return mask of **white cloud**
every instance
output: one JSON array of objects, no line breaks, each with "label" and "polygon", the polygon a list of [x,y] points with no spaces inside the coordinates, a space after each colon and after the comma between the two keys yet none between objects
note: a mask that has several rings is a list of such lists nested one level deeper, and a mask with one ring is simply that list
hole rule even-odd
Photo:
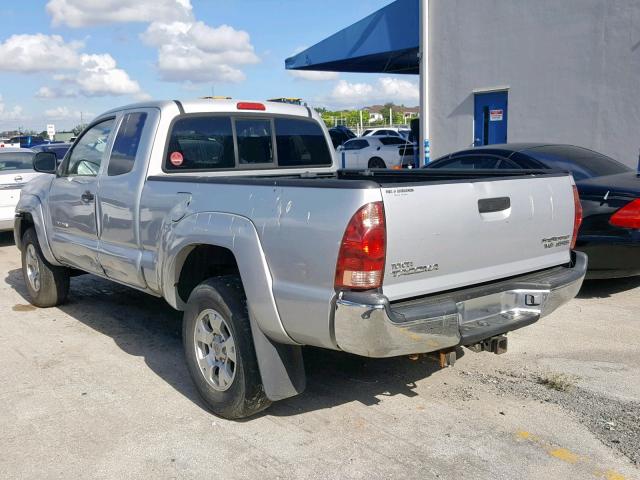
[{"label": "white cloud", "polygon": [[25,34],[13,35],[0,44],[0,71],[5,71],[29,73],[77,68],[80,62],[78,51],[83,47],[83,43],[75,41],[66,43],[60,35],[47,35],[40,33],[36,34]]},{"label": "white cloud", "polygon": [[22,118],[23,108],[19,105],[15,105],[9,110],[6,109],[6,105],[4,102],[3,96],[0,93],[0,117],[3,120],[14,120]]},{"label": "white cloud", "polygon": [[95,116],[95,114],[90,112],[85,111],[81,112],[78,110],[72,110],[66,106],[58,106],[58,107],[50,109],[45,110],[44,113],[45,117],[49,120],[54,120],[58,121],[71,120],[79,122],[83,117],[85,121]]},{"label": "white cloud", "polygon": [[333,105],[347,108],[360,107],[370,103],[383,103],[387,102],[402,103],[417,103],[419,100],[419,92],[417,83],[408,80],[391,77],[382,77],[377,80],[375,84],[365,83],[351,83],[341,79],[335,86],[329,96],[325,101]]},{"label": "white cloud", "polygon": [[98,1],[76,0],[50,0],[46,6],[47,12],[51,15],[53,26],[65,25],[75,28],[99,24],[123,22],[146,22],[161,21],[168,22],[177,20],[182,21],[192,20],[192,8],[190,0],[102,0]]},{"label": "white cloud", "polygon": [[63,107],[58,107],[51,109],[47,109],[44,113],[47,118],[57,120],[71,118],[72,114],[68,107],[62,106]]},{"label": "white cloud", "polygon": [[47,35],[39,33],[31,35],[13,35],[0,44],[0,71],[27,73],[66,71],[52,75],[54,81],[66,84],[66,89],[56,85],[43,86],[35,94],[37,98],[51,98],[72,97],[81,94],[86,96],[140,94],[141,89],[138,83],[130,78],[127,72],[117,67],[116,62],[110,54],[92,54],[82,53],[83,43],[76,41],[66,42],[60,35]]},{"label": "white cloud", "polygon": [[68,98],[75,97],[78,95],[76,91],[71,88],[67,88],[53,87],[44,86],[39,88],[35,95],[36,98],[44,99],[63,98]]},{"label": "white cloud", "polygon": [[141,92],[139,93],[134,95],[135,100],[139,101],[140,102],[151,100],[153,97],[149,94],[145,92]]},{"label": "white cloud", "polygon": [[18,105],[14,105],[10,108],[8,108],[3,98],[2,94],[0,94],[0,129],[15,129],[18,123],[22,122],[28,119],[29,117],[25,115],[22,106]]},{"label": "white cloud", "polygon": [[90,97],[111,95],[115,96],[124,95],[131,95],[136,98],[145,95],[137,81],[131,79],[126,71],[118,67],[114,58],[109,54],[80,54],[79,59],[79,65],[74,73],[56,74],[52,75],[52,79],[59,84],[40,87],[35,96],[42,99],[65,98],[76,97],[80,95]]},{"label": "white cloud", "polygon": [[94,113],[84,110],[81,112],[78,110],[72,110],[66,106],[62,106],[54,108],[44,111],[45,118],[49,121],[63,122],[66,123],[77,124],[81,121],[85,123],[90,121],[95,115]]},{"label": "white cloud", "polygon": [[127,72],[117,67],[115,59],[109,54],[83,54],[81,57],[81,67],[80,72],[74,80],[83,95],[90,96],[140,94],[141,90],[138,83],[130,78]]},{"label": "white cloud", "polygon": [[302,70],[288,70],[288,73],[295,78],[304,80],[313,81],[324,81],[335,80],[339,78],[339,72],[312,71]]},{"label": "white cloud", "polygon": [[158,48],[158,60],[157,67],[162,78],[168,81],[189,81],[194,83],[209,82],[239,82],[245,79],[245,75],[238,67],[259,62],[248,33],[226,25],[212,27],[200,21],[190,22],[170,22],[172,23],[153,22],[140,37],[146,44]]}]

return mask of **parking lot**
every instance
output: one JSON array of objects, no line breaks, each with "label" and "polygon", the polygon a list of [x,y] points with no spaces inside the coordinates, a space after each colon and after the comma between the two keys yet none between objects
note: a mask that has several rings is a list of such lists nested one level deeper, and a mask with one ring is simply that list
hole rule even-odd
[{"label": "parking lot", "polygon": [[206,412],[184,366],[180,336],[180,316],[159,299],[89,276],[72,278],[70,300],[60,308],[36,309],[27,302],[18,253],[9,234],[0,236],[1,307],[0,330],[0,412],[0,478],[9,478],[329,478],[497,478],[640,479],[640,316],[640,279],[587,282],[578,298],[535,325],[510,334],[509,352],[500,356],[461,350],[454,368],[441,369],[430,357],[375,360],[313,349],[304,352],[309,384],[305,394],[276,404],[259,416],[240,422],[225,421]]}]

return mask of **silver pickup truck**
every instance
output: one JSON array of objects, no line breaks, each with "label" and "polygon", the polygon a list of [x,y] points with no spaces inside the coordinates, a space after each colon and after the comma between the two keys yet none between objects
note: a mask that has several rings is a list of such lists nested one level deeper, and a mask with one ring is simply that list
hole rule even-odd
[{"label": "silver pickup truck", "polygon": [[46,173],[24,186],[15,218],[15,240],[21,252],[25,282],[34,306],[52,307],[66,300],[72,275],[88,272],[163,298],[174,308],[184,312],[183,339],[187,364],[199,392],[215,414],[230,418],[245,417],[267,407],[270,402],[296,395],[306,387],[301,345],[310,345],[372,357],[383,357],[430,352],[450,353],[462,346],[497,352],[504,350],[506,332],[531,324],[575,296],[585,275],[586,257],[571,250],[581,218],[572,176],[558,171],[405,171],[383,170],[339,171],[327,131],[317,113],[303,106],[221,100],[151,102],[125,106],[100,115],[83,131],[58,168],[52,154],[38,153],[33,168]]}]

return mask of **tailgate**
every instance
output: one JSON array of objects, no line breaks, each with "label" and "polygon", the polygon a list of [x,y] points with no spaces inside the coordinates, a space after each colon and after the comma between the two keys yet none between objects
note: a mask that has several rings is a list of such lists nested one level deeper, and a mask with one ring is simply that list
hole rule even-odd
[{"label": "tailgate", "polygon": [[387,230],[387,251],[383,287],[384,293],[391,301],[496,280],[570,262],[570,245],[574,219],[574,207],[571,176],[566,175],[517,176],[504,179],[456,180],[442,184],[408,184],[382,188]]}]

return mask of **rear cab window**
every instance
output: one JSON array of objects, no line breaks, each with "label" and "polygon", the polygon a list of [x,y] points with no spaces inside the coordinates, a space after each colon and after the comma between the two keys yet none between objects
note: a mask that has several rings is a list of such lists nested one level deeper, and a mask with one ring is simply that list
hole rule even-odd
[{"label": "rear cab window", "polygon": [[239,169],[267,169],[332,166],[333,161],[324,132],[316,121],[289,117],[268,116],[254,117],[218,114],[193,114],[179,117],[175,120],[171,128],[163,169],[167,172],[206,171],[219,171]]},{"label": "rear cab window", "polygon": [[272,164],[274,163],[274,152],[272,138],[272,128],[270,119],[237,119],[235,123],[238,153],[238,157],[240,166]]},{"label": "rear cab window", "polygon": [[28,152],[0,152],[0,172],[20,170],[32,170],[32,162],[34,153]]}]

